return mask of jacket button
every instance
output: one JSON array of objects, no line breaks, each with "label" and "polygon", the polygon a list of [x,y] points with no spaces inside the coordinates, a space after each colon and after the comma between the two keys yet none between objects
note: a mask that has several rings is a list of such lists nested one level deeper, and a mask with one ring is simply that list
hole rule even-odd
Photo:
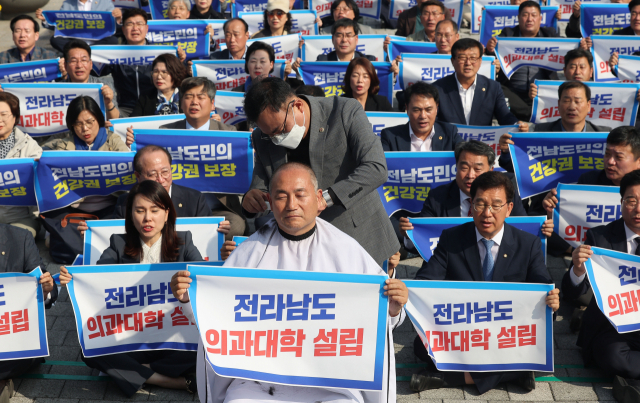
[{"label": "jacket button", "polygon": [[179,203],[179,207],[182,207],[182,203]]},{"label": "jacket button", "polygon": [[504,258],[507,258],[507,254],[504,254]]},{"label": "jacket button", "polygon": [[319,131],[319,132],[323,133],[321,132],[324,132],[324,128],[320,128]]},{"label": "jacket button", "polygon": [[439,140],[442,140],[442,136],[439,136]]}]

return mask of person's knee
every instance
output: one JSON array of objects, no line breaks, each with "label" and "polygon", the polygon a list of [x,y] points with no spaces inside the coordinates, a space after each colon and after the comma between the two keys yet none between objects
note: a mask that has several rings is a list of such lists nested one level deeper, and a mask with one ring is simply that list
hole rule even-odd
[{"label": "person's knee", "polygon": [[617,342],[615,343],[599,343],[597,350],[594,351],[594,359],[600,368],[612,375],[617,375],[626,378],[634,378],[638,373],[639,369],[629,361],[629,354],[632,352],[630,348],[626,343]]}]

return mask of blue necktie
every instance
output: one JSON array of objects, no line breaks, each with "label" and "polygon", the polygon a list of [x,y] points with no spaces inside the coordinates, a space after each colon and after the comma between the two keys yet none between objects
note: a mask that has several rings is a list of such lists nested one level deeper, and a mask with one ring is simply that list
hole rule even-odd
[{"label": "blue necktie", "polygon": [[485,257],[483,263],[483,272],[485,281],[492,281],[494,265],[494,261],[491,253],[491,249],[494,244],[494,241],[482,238],[481,240],[485,247],[486,251]]}]

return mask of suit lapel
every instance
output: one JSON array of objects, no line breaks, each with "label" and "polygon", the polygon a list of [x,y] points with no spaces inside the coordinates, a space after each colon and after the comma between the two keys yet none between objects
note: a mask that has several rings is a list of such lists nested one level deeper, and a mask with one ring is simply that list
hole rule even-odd
[{"label": "suit lapel", "polygon": [[460,98],[457,80],[455,77],[455,74],[450,75],[452,83],[451,90],[448,95],[449,95],[451,101],[455,111],[457,112],[459,122],[466,122],[464,114],[464,109]]},{"label": "suit lapel", "polygon": [[447,217],[460,217],[462,216],[460,208],[461,205],[460,200],[460,193],[459,188],[455,180],[449,184],[449,190],[447,200]]},{"label": "suit lapel", "polygon": [[396,138],[397,144],[397,151],[411,151],[411,146],[410,127],[410,123],[406,123],[399,134]]},{"label": "suit lapel", "polygon": [[626,237],[626,233],[623,219],[621,218],[612,229],[611,238],[611,249],[617,251],[624,253],[628,253],[627,246]]},{"label": "suit lapel", "polygon": [[186,130],[187,128],[187,120],[186,119],[176,122],[177,124],[177,129],[181,129]]},{"label": "suit lapel", "polygon": [[443,131],[442,128],[437,121],[435,122],[433,127],[434,127],[433,131],[434,133],[431,144],[431,151],[443,151],[444,149],[444,142],[442,134]]},{"label": "suit lapel", "polygon": [[472,121],[473,117],[480,113],[480,111],[484,103],[486,95],[486,89],[488,85],[485,78],[478,74],[476,77],[476,86],[472,103],[471,111],[470,120],[469,124],[473,124]]},{"label": "suit lapel", "polygon": [[182,190],[178,185],[172,183],[171,193],[171,197],[174,207],[176,211],[177,217],[183,217],[186,215],[182,214],[186,211],[186,201],[183,196],[184,196]]},{"label": "suit lapel", "polygon": [[464,243],[465,247],[464,252],[466,263],[474,281],[484,281],[484,278],[482,270],[482,262],[480,261],[480,257],[478,243],[476,237],[475,224],[472,222],[464,225],[469,229],[465,233],[465,237]]},{"label": "suit lapel", "polygon": [[494,264],[493,281],[503,281],[505,275],[508,271],[512,260],[515,255],[516,249],[514,238],[513,229],[508,225],[504,223],[504,231],[502,239]]}]

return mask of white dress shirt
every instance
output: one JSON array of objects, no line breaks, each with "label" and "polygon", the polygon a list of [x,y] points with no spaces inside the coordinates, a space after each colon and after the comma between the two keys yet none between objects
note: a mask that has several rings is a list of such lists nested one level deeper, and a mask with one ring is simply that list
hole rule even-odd
[{"label": "white dress shirt", "polygon": [[411,151],[432,151],[432,140],[435,135],[435,124],[432,128],[431,132],[424,141],[418,138],[414,133],[410,124],[409,123],[409,127],[411,142]]},{"label": "white dress shirt", "polygon": [[467,126],[469,123],[473,100],[475,94],[475,90],[477,82],[477,74],[472,85],[468,89],[464,89],[464,88],[460,83],[457,78],[457,74],[454,74],[458,87],[459,93],[461,100],[464,112],[465,119]]},{"label": "white dress shirt", "polygon": [[[491,254],[493,258],[494,264],[495,265],[499,248],[504,234],[504,223],[499,232],[490,240],[494,241],[494,244],[491,249]],[[481,241],[484,237],[480,234],[476,227],[475,230],[478,244],[481,264],[483,262],[486,255],[486,249],[484,245]]]},{"label": "white dress shirt", "polygon": [[[627,253],[634,255],[638,244],[634,239],[640,236],[627,227],[626,223],[624,224],[626,239],[627,249]],[[582,276],[577,276],[574,272],[573,268],[572,268],[569,275],[573,284],[577,286],[577,285],[581,284],[585,277],[586,276],[586,272],[581,275]]]},{"label": "white dress shirt", "polygon": [[87,0],[84,3],[79,0],[77,0],[77,3],[78,11],[91,11],[92,1],[93,0]]},{"label": "white dress shirt", "polygon": [[147,246],[145,242],[141,239],[140,241],[142,246],[142,258],[140,262],[141,264],[144,263],[148,264],[155,263],[161,263],[161,257],[162,235],[151,247]]},{"label": "white dress shirt", "polygon": [[460,200],[460,213],[461,211],[460,217],[468,217],[469,210],[471,206],[471,204],[470,197],[463,193],[462,190],[459,190]]},{"label": "white dress shirt", "polygon": [[210,121],[207,121],[203,126],[196,128],[190,125],[188,121],[186,121],[186,129],[188,130],[207,131],[209,130],[210,125]]}]

